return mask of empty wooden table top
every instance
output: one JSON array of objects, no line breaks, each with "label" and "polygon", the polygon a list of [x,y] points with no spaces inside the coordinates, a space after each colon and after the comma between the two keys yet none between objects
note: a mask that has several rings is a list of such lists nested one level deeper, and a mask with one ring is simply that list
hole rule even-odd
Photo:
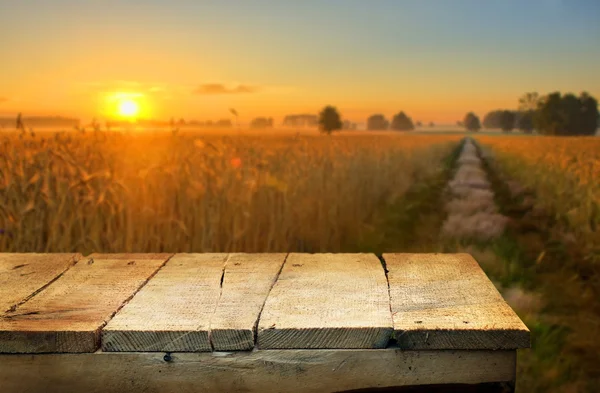
[{"label": "empty wooden table top", "polygon": [[48,353],[110,351],[145,352],[184,352],[293,349],[383,349],[391,343],[404,350],[512,350],[529,346],[529,331],[501,296],[474,259],[469,254],[384,254],[381,259],[372,254],[96,254],[86,257],[76,254],[0,254],[0,353]]}]

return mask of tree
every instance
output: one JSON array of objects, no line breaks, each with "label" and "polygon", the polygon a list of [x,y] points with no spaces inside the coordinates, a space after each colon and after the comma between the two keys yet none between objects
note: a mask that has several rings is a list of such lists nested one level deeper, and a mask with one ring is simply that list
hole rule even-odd
[{"label": "tree", "polygon": [[417,121],[415,124],[416,127],[422,127],[422,125],[423,125],[421,121]]},{"label": "tree", "polygon": [[519,98],[518,104],[517,121],[517,128],[523,132],[528,134],[533,132],[534,126],[534,119],[536,115],[541,99],[540,95],[536,92],[528,92]]},{"label": "tree", "polygon": [[319,116],[319,127],[322,132],[329,134],[333,131],[342,129],[342,123],[340,115],[338,111],[335,107],[331,106],[326,106],[321,112]]},{"label": "tree", "polygon": [[541,134],[550,135],[559,135],[561,134],[564,123],[561,118],[560,111],[561,113],[561,94],[558,92],[554,92],[540,99],[534,118],[534,126]]},{"label": "tree", "polygon": [[500,128],[505,132],[509,132],[513,130],[515,126],[516,120],[516,113],[513,111],[507,110],[503,110],[502,112],[501,110],[500,121]]},{"label": "tree", "polygon": [[576,96],[570,93],[563,95],[561,103],[561,118],[563,122],[562,131],[564,135],[576,135],[581,134],[581,106],[580,102]]},{"label": "tree", "polygon": [[391,124],[391,129],[401,131],[405,131],[412,130],[414,129],[414,125],[411,118],[407,116],[404,112],[401,111],[393,117]]},{"label": "tree", "polygon": [[482,123],[484,128],[488,129],[492,129],[503,128],[501,127],[502,121],[501,121],[503,114],[504,110],[494,110],[489,112],[484,116],[483,121]]},{"label": "tree", "polygon": [[527,134],[532,133],[534,128],[533,121],[535,111],[533,110],[524,111],[518,112],[517,117],[517,128],[523,132]]},{"label": "tree", "polygon": [[252,128],[272,128],[273,126],[273,119],[271,118],[260,117],[253,119],[250,124],[251,129]]},{"label": "tree", "polygon": [[385,117],[384,115],[380,114],[374,114],[367,119],[367,130],[387,130],[389,127],[389,122]]},{"label": "tree", "polygon": [[540,99],[538,103],[538,108],[535,113],[533,118],[534,126],[541,134],[548,135],[595,135],[598,124],[598,105],[597,100],[586,93],[582,93],[579,97],[569,93],[562,96],[560,92],[554,92]]},{"label": "tree", "polygon": [[599,123],[598,120],[600,115],[598,109],[598,101],[587,93],[583,92],[580,96],[579,100],[581,105],[581,127],[580,132],[584,135],[595,135],[597,131]]},{"label": "tree", "polygon": [[221,128],[229,128],[233,127],[232,121],[229,119],[221,119],[214,123],[215,128],[216,127]]},{"label": "tree", "polygon": [[467,130],[475,132],[480,130],[481,126],[479,118],[478,118],[474,113],[470,112],[466,114],[464,119],[462,123]]},{"label": "tree", "polygon": [[524,112],[529,111],[533,111],[537,110],[540,97],[537,92],[530,92],[523,95],[519,100],[519,105],[518,107],[519,111]]},{"label": "tree", "polygon": [[429,127],[433,128],[434,126],[435,128],[435,123],[434,122],[430,122],[429,125]]}]

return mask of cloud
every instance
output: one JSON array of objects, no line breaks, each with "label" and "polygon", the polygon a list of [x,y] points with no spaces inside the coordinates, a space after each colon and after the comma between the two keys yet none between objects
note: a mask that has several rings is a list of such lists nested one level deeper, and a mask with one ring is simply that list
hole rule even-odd
[{"label": "cloud", "polygon": [[209,95],[232,94],[239,94],[256,93],[261,89],[255,86],[245,85],[241,84],[234,87],[228,87],[222,84],[204,84],[195,89],[193,94],[204,95]]}]

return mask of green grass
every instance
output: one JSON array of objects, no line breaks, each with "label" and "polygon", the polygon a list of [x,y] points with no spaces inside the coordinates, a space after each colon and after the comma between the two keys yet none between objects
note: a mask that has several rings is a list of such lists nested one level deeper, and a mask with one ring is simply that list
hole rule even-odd
[{"label": "green grass", "polygon": [[438,232],[445,218],[443,211],[439,206],[443,206],[444,192],[446,186],[451,177],[463,144],[461,143],[444,159],[440,168],[437,172],[430,176],[413,179],[412,185],[402,197],[395,201],[380,212],[371,231],[366,232],[360,242],[348,250],[351,251],[370,252],[380,255],[385,252],[434,252],[441,251],[445,245],[439,240]]}]

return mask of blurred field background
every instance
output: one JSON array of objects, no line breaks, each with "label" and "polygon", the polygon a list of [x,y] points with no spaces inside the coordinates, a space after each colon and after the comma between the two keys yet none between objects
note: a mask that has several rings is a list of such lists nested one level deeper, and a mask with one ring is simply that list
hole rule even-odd
[{"label": "blurred field background", "polygon": [[69,250],[84,252],[209,252],[340,251],[346,245],[356,241],[359,234],[371,220],[377,208],[398,197],[420,178],[437,169],[438,164],[461,139],[457,136],[440,137],[383,135],[377,138],[368,135],[352,134],[327,137],[289,133],[264,135],[204,135],[196,133],[96,133],[20,134],[2,135],[0,150],[0,197],[4,202],[0,208],[0,249],[4,252],[59,252]]},{"label": "blurred field background", "polygon": [[[0,252],[228,252],[232,251],[257,252],[293,251],[304,252],[468,252],[473,254],[504,296],[532,331],[533,349],[519,352],[518,392],[593,392],[599,381],[600,286],[597,280],[600,269],[600,184],[600,141],[595,137],[560,137],[500,134],[496,132],[464,133],[446,130],[402,132],[346,131],[324,136],[313,131],[239,130],[201,132],[184,130],[169,132],[7,132],[0,134]],[[456,201],[452,196],[463,184],[469,184],[478,191]],[[470,157],[459,159],[466,136],[475,142]],[[477,170],[459,171],[471,159],[481,163]]]}]

